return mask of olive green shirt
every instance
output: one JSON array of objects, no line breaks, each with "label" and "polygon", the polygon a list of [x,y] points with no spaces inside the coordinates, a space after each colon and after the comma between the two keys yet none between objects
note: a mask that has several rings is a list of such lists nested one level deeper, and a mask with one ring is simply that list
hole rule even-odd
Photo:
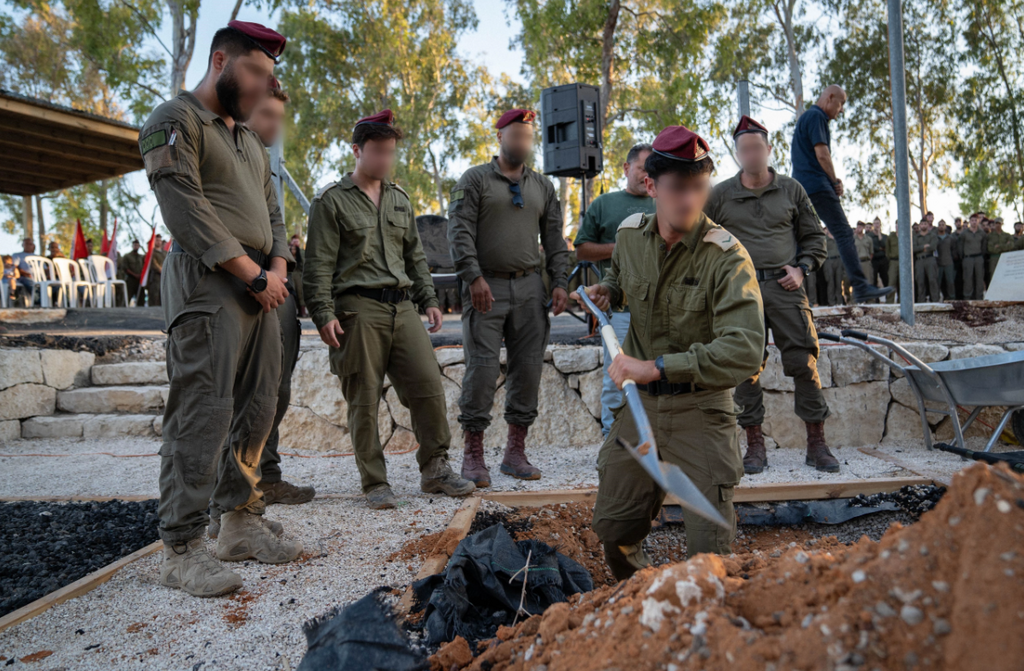
[{"label": "olive green shirt", "polygon": [[826,258],[829,259],[839,258],[840,254],[837,242],[831,237],[826,236],[826,250],[827,254]]},{"label": "olive green shirt", "polygon": [[986,253],[987,249],[987,236],[980,228],[975,231],[965,228],[959,235],[959,240],[961,255],[962,258]]},{"label": "olive green shirt", "polygon": [[778,174],[770,167],[773,177],[773,181],[758,194],[743,186],[739,173],[715,186],[704,209],[705,214],[713,221],[736,236],[749,253],[757,269],[779,269],[786,265],[795,266],[803,263],[812,271],[822,266],[826,256],[826,237],[810,201],[802,185],[790,177]]},{"label": "olive green shirt", "polygon": [[938,256],[938,265],[943,267],[953,265],[953,247],[955,243],[955,238],[949,233],[944,236],[937,236],[938,240],[937,246]]},{"label": "olive green shirt", "polygon": [[1024,235],[1015,235],[1014,237],[1015,249],[1018,250],[1024,250]]},{"label": "olive green shirt", "polygon": [[[472,167],[464,173],[451,193],[449,211],[448,235],[453,263],[458,276],[468,285],[486,272],[509,273],[540,269],[545,263],[553,287],[567,287],[568,250],[563,234],[563,221],[558,197],[550,180],[526,166],[519,182],[524,208],[513,205],[510,187],[515,183],[503,174],[495,157],[490,163]],[[541,258],[539,245],[543,246],[545,259]]]},{"label": "olive green shirt", "polygon": [[874,249],[874,242],[872,238],[865,233],[863,236],[854,236],[856,250],[860,261],[869,261],[873,255]]},{"label": "olive green shirt", "polygon": [[213,269],[223,262],[245,255],[244,245],[294,263],[287,244],[284,224],[272,181],[268,153],[256,134],[236,122],[234,133],[218,115],[206,109],[192,93],[186,91],[158,106],[146,121],[139,135],[139,144],[149,181],[159,203],[163,219],[177,245],[186,253]]},{"label": "olive green shirt", "polygon": [[765,329],[760,292],[753,264],[746,250],[733,235],[702,215],[690,232],[668,250],[658,231],[656,215],[637,214],[621,223],[610,270],[601,283],[610,290],[612,308],[627,300],[631,309],[631,322],[623,348],[627,355],[643,360],[653,360],[662,355],[668,381],[675,383],[695,383],[707,389],[727,389],[735,386],[757,373],[761,364],[764,345]]},{"label": "olive green shirt", "polygon": [[349,173],[340,182],[330,184],[318,193],[311,204],[302,280],[305,304],[316,326],[320,328],[336,318],[336,302],[347,290],[355,288],[408,290],[413,301],[423,308],[437,307],[438,303],[409,197],[402,189],[391,183],[383,182],[380,208],[353,182]]},{"label": "olive green shirt", "polygon": [[898,234],[893,233],[886,236],[885,245],[885,253],[887,258],[891,260],[899,260],[899,247]]},{"label": "olive green shirt", "polygon": [[[637,196],[625,190],[621,190],[603,194],[594,200],[587,209],[574,241],[575,246],[585,243],[607,244],[615,242],[618,228],[621,222],[633,214],[640,213],[653,214],[655,210],[655,200],[647,195]],[[595,263],[603,276],[611,266],[611,257]]]},{"label": "olive green shirt", "polygon": [[[934,230],[929,230],[928,234],[913,233],[913,250],[915,259],[933,256],[937,249],[938,245],[938,236]],[[927,244],[927,249],[924,248]]]},{"label": "olive green shirt", "polygon": [[120,260],[120,264],[128,274],[136,279],[141,279],[141,275],[143,268],[145,259],[144,255],[133,250],[124,255]]},{"label": "olive green shirt", "polygon": [[1015,247],[1015,243],[1012,234],[1002,231],[988,233],[988,253],[997,255],[1002,253],[1014,251]]}]

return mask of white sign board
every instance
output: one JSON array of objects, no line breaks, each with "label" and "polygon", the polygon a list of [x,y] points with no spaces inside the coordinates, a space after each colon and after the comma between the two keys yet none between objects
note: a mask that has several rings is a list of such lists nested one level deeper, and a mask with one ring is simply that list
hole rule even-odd
[{"label": "white sign board", "polygon": [[985,300],[1002,301],[1024,301],[1024,251],[1001,253],[989,286],[985,294]]}]

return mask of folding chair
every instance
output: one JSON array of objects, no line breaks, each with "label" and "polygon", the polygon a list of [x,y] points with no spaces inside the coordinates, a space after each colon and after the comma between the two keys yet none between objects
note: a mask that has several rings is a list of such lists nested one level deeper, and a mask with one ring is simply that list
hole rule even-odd
[{"label": "folding chair", "polygon": [[119,280],[114,277],[115,265],[112,259],[102,255],[90,255],[89,260],[93,263],[95,280],[95,290],[102,294],[104,307],[113,307],[115,303],[115,290],[119,285],[123,293],[125,307],[128,306],[127,283],[123,280]]},{"label": "folding chair", "polygon": [[83,274],[80,266],[74,260],[63,258],[54,258],[53,263],[57,271],[57,276],[63,289],[62,302],[66,307],[79,308],[79,290],[84,289],[81,293],[83,306],[87,299],[89,304],[95,306],[94,294],[96,285],[90,281],[82,279]]},{"label": "folding chair", "polygon": [[34,284],[29,300],[30,306],[34,305],[35,295],[38,289],[40,297],[40,305],[43,309],[52,307],[50,287],[57,287],[57,303],[62,303],[63,289],[60,281],[56,279],[57,275],[53,262],[48,258],[40,256],[25,257],[25,262],[29,265]]}]

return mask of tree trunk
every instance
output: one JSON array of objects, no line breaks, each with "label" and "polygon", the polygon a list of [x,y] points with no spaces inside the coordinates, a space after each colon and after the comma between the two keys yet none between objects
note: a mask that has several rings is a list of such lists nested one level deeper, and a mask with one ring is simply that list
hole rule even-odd
[{"label": "tree trunk", "polygon": [[[615,38],[616,30],[621,7],[620,0],[611,0],[602,35],[601,85],[600,89],[601,105],[600,119],[602,136],[604,135],[613,88],[612,78],[613,74]],[[581,207],[586,207],[590,202],[594,184],[594,178],[587,179],[586,202],[581,203]]]},{"label": "tree trunk", "polygon": [[194,51],[198,13],[198,4],[193,8],[186,9],[184,0],[166,0],[172,19],[172,45],[171,80],[170,92],[172,97],[176,96],[184,87],[184,80]]},{"label": "tree trunk", "polygon": [[27,195],[23,197],[23,210],[24,238],[34,238],[33,225],[32,197]]},{"label": "tree trunk", "polygon": [[773,6],[776,16],[785,36],[793,97],[793,103],[796,120],[800,117],[804,110],[804,94],[802,80],[802,72],[796,45],[793,21],[797,0],[786,0],[781,9],[778,1],[774,2]]},{"label": "tree trunk", "polygon": [[437,159],[432,149],[427,149],[431,159],[433,177],[436,185],[439,210],[438,214],[441,216],[446,216],[446,209],[444,197],[443,180],[439,167]]},{"label": "tree trunk", "polygon": [[101,232],[105,238],[108,231],[109,204],[107,195],[108,193],[109,184],[107,180],[101,180],[99,184],[100,188],[100,199],[99,216]]},{"label": "tree trunk", "polygon": [[47,238],[42,199],[41,195],[36,195],[35,200],[38,220],[39,240],[39,251],[40,255],[44,255],[46,250]]}]

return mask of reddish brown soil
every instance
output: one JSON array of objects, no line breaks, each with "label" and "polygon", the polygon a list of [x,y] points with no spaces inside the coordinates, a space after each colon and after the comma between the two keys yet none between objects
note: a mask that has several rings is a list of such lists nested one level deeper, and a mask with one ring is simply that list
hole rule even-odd
[{"label": "reddish brown soil", "polygon": [[930,669],[958,671],[1020,669],[1024,666],[1024,636],[1019,635],[1024,606],[1024,480],[1007,469],[978,464],[959,474],[938,506],[910,527],[892,526],[879,543],[865,538],[850,547],[825,538],[810,543],[796,536],[782,546],[772,533],[774,552],[761,550],[763,535],[737,547],[734,557],[701,555],[690,561],[645,570],[618,586],[602,586],[510,628],[502,627],[496,639],[481,644],[469,670],[541,669],[552,671],[614,668],[635,670],[668,668],[734,671],[738,669]]}]

